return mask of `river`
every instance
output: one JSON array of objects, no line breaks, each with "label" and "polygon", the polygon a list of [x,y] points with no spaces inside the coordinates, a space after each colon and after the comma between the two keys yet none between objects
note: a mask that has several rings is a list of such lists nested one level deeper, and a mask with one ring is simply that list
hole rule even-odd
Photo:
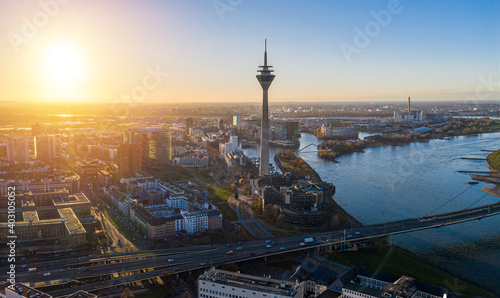
[{"label": "river", "polygon": [[[449,140],[438,139],[427,142],[416,142],[401,146],[392,146],[369,148],[362,153],[354,153],[338,157],[337,163],[320,159],[316,152],[298,154],[316,170],[323,180],[333,183],[336,187],[335,200],[348,212],[365,225],[392,221],[461,209],[468,207],[498,202],[500,198],[485,194],[480,188],[493,186],[483,183],[472,185],[466,183],[472,180],[467,174],[456,172],[460,170],[479,171],[489,171],[486,161],[463,159],[459,157],[485,158],[488,154],[480,149],[496,150],[500,148],[500,132],[467,137],[455,137]],[[423,256],[430,262],[464,279],[500,292],[500,218],[496,216],[480,220],[437,229],[415,232],[393,236],[393,243]],[[313,143],[318,144],[318,139],[312,134],[302,133],[301,148]],[[259,147],[244,149],[247,156],[258,157]],[[271,157],[282,149],[270,148]],[[447,282],[451,290],[454,284],[452,280]],[[361,132],[360,138],[367,136]]]}]

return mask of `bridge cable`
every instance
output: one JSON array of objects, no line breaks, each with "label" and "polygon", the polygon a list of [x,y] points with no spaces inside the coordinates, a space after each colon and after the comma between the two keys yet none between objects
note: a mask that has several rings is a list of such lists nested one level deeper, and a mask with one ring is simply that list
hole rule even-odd
[{"label": "bridge cable", "polygon": [[305,149],[313,145],[319,148],[320,145],[319,144],[311,143],[306,146],[294,152],[295,153],[299,153]]},{"label": "bridge cable", "polygon": [[485,193],[484,195],[480,197],[480,198],[469,205],[464,209],[468,209],[471,208],[488,195],[488,193]]},{"label": "bridge cable", "polygon": [[426,217],[432,214],[439,209],[451,202],[467,191],[471,188],[472,188],[472,185],[471,185],[463,191],[458,194],[443,204],[431,211],[424,215],[423,217]]}]

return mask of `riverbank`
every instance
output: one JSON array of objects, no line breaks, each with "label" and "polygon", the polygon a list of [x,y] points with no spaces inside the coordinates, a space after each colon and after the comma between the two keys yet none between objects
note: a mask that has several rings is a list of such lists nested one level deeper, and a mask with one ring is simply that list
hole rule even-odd
[{"label": "riverbank", "polygon": [[[319,148],[318,156],[324,159],[335,161],[339,157],[345,154],[356,152],[363,152],[363,149],[384,146],[400,146],[409,144],[415,142],[427,142],[434,139],[450,139],[456,136],[476,136],[482,133],[491,133],[500,131],[500,121],[489,119],[465,119],[457,120],[455,119],[448,124],[442,127],[419,133],[398,134],[393,132],[389,132],[385,134],[371,136],[362,140],[344,140],[346,139],[330,140],[322,143]],[[496,158],[495,167],[500,170],[500,152]]]},{"label": "riverbank", "polygon": [[338,252],[329,254],[329,259],[338,263],[349,266],[360,265],[375,270],[399,276],[406,275],[425,282],[446,288],[454,292],[460,292],[460,294],[471,295],[486,297],[494,297],[494,295],[467,282],[458,279],[451,274],[441,269],[430,264],[422,257],[395,245],[388,248],[368,250],[350,251],[339,253]]},{"label": "riverbank", "polygon": [[500,150],[498,150],[491,153],[487,156],[486,160],[489,166],[492,171],[500,172]]},{"label": "riverbank", "polygon": [[301,158],[294,153],[290,151],[286,151],[275,155],[274,160],[282,172],[283,173],[289,172],[295,175],[300,176],[304,176],[316,182],[321,182],[322,180],[318,173],[306,162]]},{"label": "riverbank", "polygon": [[[305,173],[312,181],[319,182],[323,181],[318,173],[304,160],[302,158],[291,152],[288,152],[287,155],[283,154],[276,154],[274,158],[277,165],[283,173],[289,172],[293,174],[298,175],[296,170],[298,166],[301,166],[302,168],[300,173]],[[333,208],[349,225],[349,227],[359,227],[363,226],[362,224],[344,209],[343,209],[333,198],[329,201]],[[294,160],[294,164],[297,164],[297,166],[290,165],[290,159]],[[288,156],[287,160],[284,156]]]}]

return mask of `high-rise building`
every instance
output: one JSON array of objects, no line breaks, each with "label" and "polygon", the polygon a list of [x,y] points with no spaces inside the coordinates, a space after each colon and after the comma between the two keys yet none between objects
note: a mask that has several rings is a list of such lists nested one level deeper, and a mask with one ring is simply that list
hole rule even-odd
[{"label": "high-rise building", "polygon": [[20,162],[25,163],[29,162],[29,139],[25,137],[13,138],[15,137],[11,137],[7,139],[7,156],[9,161],[14,163],[15,162]]},{"label": "high-rise building", "polygon": [[236,115],[234,116],[233,117],[233,126],[236,130],[237,131],[239,132],[240,131],[241,121],[241,117]]},{"label": "high-rise building", "polygon": [[51,162],[52,161],[61,154],[61,137],[58,133],[54,135],[47,135],[37,136],[35,139],[35,147],[36,155],[37,159],[47,162]]},{"label": "high-rise building", "polygon": [[271,84],[275,77],[272,73],[273,72],[272,67],[267,65],[267,39],[265,45],[264,61],[264,65],[259,67],[258,71],[260,74],[256,76],[263,90],[262,118],[261,123],[261,139],[260,164],[259,175],[261,176],[269,174],[269,126],[268,103],[268,90]]},{"label": "high-rise building", "polygon": [[300,123],[293,121],[289,122],[276,122],[274,125],[275,128],[274,133],[274,139],[277,140],[284,141],[297,139],[299,136],[298,128]]},{"label": "high-rise building", "polygon": [[185,131],[186,134],[190,134],[191,132],[192,127],[193,129],[194,120],[193,118],[186,118]]},{"label": "high-rise building", "polygon": [[170,163],[172,156],[171,132],[167,129],[151,128],[138,128],[134,129],[129,129],[124,132],[124,144],[140,144],[142,147],[142,159],[144,164],[159,163]]},{"label": "high-rise building", "polygon": [[142,151],[141,144],[121,144],[119,148],[119,174],[121,178],[135,177],[135,172],[142,172]]}]

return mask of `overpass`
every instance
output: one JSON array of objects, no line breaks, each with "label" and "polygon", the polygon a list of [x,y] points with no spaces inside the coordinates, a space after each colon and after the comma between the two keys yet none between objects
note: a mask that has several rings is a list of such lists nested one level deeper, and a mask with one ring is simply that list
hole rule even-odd
[{"label": "overpass", "polygon": [[[274,239],[249,242],[198,246],[181,248],[153,250],[144,252],[125,253],[107,256],[92,256],[53,261],[48,261],[28,264],[30,268],[37,268],[37,272],[28,272],[28,268],[17,272],[16,281],[27,282],[44,291],[43,285],[48,285],[56,283],[67,283],[64,289],[48,291],[52,296],[63,296],[81,290],[96,292],[115,286],[148,279],[169,274],[174,274],[234,262],[238,262],[287,253],[323,247],[333,246],[342,247],[347,242],[357,242],[372,238],[442,227],[492,216],[500,213],[500,202],[492,204],[450,212],[403,220],[354,228],[341,231],[340,230]],[[303,243],[304,237],[315,237],[315,243]],[[5,266],[2,270],[9,270]]]}]

